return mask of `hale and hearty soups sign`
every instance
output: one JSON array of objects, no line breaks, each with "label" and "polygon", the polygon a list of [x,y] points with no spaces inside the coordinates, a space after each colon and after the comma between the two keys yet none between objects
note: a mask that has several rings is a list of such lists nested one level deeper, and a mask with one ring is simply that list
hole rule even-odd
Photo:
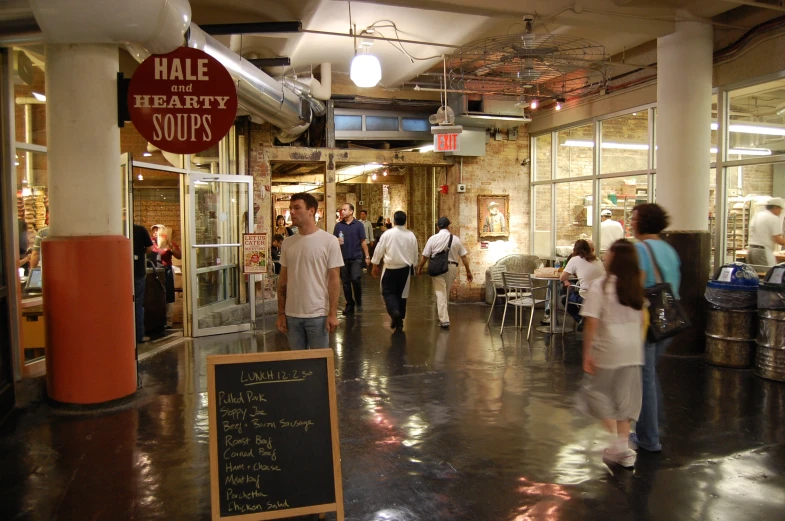
[{"label": "hale and hearty soups sign", "polygon": [[194,154],[209,149],[226,135],[234,123],[238,104],[235,84],[227,70],[214,58],[203,51],[187,47],[182,47],[166,55],[152,55],[139,65],[130,82],[128,93],[128,104],[133,124],[146,140],[162,150],[179,154]]}]

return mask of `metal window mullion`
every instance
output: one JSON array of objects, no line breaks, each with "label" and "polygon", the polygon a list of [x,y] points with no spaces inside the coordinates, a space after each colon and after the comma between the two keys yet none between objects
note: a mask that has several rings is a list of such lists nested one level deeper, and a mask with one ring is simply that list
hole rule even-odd
[{"label": "metal window mullion", "polygon": [[594,180],[592,183],[593,192],[592,197],[592,237],[599,238],[599,224],[601,199],[600,194],[600,182],[598,178],[601,171],[602,157],[601,151],[602,147],[602,123],[598,121],[593,124],[595,146],[593,152],[593,174]]},{"label": "metal window mullion", "polygon": [[552,131],[551,134],[551,209],[550,227],[551,239],[551,249],[550,256],[555,259],[556,253],[555,249],[556,237],[556,186],[555,182],[558,165],[558,131]]},{"label": "metal window mullion", "polygon": [[714,272],[724,263],[727,248],[727,177],[726,173],[728,126],[727,121],[729,113],[728,97],[726,89],[720,88],[718,94],[718,118],[717,145],[718,149],[715,170],[715,232]]}]

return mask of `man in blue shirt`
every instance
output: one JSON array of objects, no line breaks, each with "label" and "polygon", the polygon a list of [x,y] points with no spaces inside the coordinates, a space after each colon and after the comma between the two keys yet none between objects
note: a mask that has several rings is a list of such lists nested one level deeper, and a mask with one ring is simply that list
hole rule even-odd
[{"label": "man in blue shirt", "polygon": [[341,208],[341,214],[342,220],[335,225],[334,235],[338,238],[345,266],[341,267],[341,277],[346,302],[346,306],[343,313],[347,315],[354,313],[356,307],[360,310],[362,303],[362,294],[361,285],[362,271],[365,266],[370,264],[370,258],[366,241],[365,227],[362,223],[354,218],[354,206],[346,202]]}]

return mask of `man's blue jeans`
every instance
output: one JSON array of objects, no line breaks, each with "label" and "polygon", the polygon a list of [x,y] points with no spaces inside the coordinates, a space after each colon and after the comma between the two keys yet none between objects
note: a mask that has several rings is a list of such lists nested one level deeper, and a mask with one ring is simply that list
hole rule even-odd
[{"label": "man's blue jeans", "polygon": [[145,330],[144,325],[144,303],[146,283],[146,276],[134,277],[134,298],[135,320],[136,342],[140,344],[143,340]]},{"label": "man's blue jeans", "polygon": [[291,350],[299,350],[325,348],[329,348],[329,334],[326,328],[326,316],[307,318],[300,318],[287,316],[288,338]]},{"label": "man's blue jeans", "polygon": [[658,451],[662,449],[659,437],[659,423],[664,421],[664,407],[662,391],[656,368],[657,363],[670,344],[672,339],[668,339],[655,343],[646,342],[644,346],[645,354],[645,361],[642,370],[642,406],[639,418],[636,424],[636,431],[638,438],[638,445],[645,450]]}]

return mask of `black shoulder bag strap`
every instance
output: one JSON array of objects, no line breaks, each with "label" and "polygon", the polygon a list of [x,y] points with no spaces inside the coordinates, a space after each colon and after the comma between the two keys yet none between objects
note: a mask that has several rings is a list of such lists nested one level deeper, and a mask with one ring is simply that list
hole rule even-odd
[{"label": "black shoulder bag strap", "polygon": [[661,274],[661,270],[652,249],[649,244],[648,246],[646,239],[642,243],[644,247],[645,247],[652,262],[653,267],[655,275],[655,284],[661,284],[664,280]]}]

